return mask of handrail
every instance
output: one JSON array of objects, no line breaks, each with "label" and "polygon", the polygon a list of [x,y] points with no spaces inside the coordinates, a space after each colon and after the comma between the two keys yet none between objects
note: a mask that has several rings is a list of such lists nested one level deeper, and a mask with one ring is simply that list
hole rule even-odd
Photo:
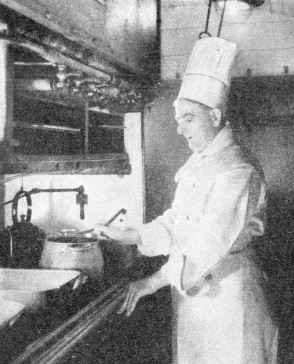
[{"label": "handrail", "polygon": [[40,338],[27,347],[26,350],[15,359],[10,362],[10,364],[56,364],[68,353],[70,349],[83,339],[92,330],[100,324],[112,313],[113,313],[119,304],[123,299],[125,295],[125,288],[129,282],[125,279],[120,281],[90,303],[84,308],[71,318],[52,332]]}]

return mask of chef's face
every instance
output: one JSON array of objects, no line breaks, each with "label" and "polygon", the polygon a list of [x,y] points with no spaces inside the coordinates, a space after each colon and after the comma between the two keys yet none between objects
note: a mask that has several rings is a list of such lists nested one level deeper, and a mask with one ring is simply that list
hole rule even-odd
[{"label": "chef's face", "polygon": [[197,152],[202,152],[213,140],[220,130],[220,124],[221,116],[219,109],[212,109],[202,104],[185,99],[180,99],[176,101],[175,108],[176,113],[175,117],[178,123],[177,132],[185,137],[188,142],[190,149]]}]

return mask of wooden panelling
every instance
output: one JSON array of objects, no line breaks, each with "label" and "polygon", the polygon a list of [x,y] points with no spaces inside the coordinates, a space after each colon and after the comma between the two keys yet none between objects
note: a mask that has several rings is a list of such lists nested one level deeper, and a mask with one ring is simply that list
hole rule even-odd
[{"label": "wooden panelling", "polygon": [[38,22],[51,29],[64,35],[71,40],[84,43],[86,45],[96,45],[102,51],[108,53],[110,50],[105,37],[105,15],[106,9],[104,5],[93,0],[87,0],[83,1],[75,0],[65,0],[61,1],[57,0],[48,1],[44,0],[3,0],[2,4]]},{"label": "wooden panelling", "polygon": [[93,0],[61,0],[3,0],[2,4],[58,33],[62,34],[69,39],[98,52],[101,56],[110,61],[119,67],[140,75],[152,69],[151,76],[154,76],[154,67],[158,76],[159,72],[159,49],[157,23],[157,0],[109,0],[105,3]]}]

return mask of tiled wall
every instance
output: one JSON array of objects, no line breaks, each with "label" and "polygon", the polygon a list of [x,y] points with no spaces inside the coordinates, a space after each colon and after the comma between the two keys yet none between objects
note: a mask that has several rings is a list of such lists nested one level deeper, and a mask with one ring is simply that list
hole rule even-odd
[{"label": "tiled wall", "polygon": [[[224,22],[221,31],[221,37],[237,43],[240,49],[236,62],[234,71],[234,75],[239,76],[246,75],[247,69],[250,68],[253,75],[272,74],[282,74],[284,71],[284,66],[288,66],[289,73],[294,73],[294,19],[277,12],[271,12],[270,6],[263,6],[256,8],[246,22],[238,23],[234,23]],[[181,77],[185,71],[192,48],[200,32],[204,32],[207,12],[207,2],[201,1],[183,1],[163,0],[161,11],[161,24],[162,78],[165,80],[174,80]],[[212,36],[217,36],[220,17],[213,4],[211,11],[211,15],[208,29]]]}]

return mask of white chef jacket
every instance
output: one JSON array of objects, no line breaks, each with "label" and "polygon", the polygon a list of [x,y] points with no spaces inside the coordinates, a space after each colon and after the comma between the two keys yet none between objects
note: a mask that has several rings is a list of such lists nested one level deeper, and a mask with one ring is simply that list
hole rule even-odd
[{"label": "white chef jacket", "polygon": [[[265,223],[265,208],[266,202],[264,181],[254,168],[243,159],[239,148],[234,142],[231,129],[227,124],[219,133],[210,145],[201,153],[194,153],[183,167],[177,173],[175,179],[178,184],[173,205],[164,214],[153,221],[138,228],[142,243],[138,248],[146,256],[169,255],[169,260],[160,270],[174,288],[175,323],[174,328],[176,353],[174,357],[175,362],[181,364],[235,364],[276,363],[277,329],[266,306],[262,288],[263,278],[253,259],[250,243],[253,236],[263,235]],[[216,317],[212,322],[210,317]],[[259,327],[254,327],[253,322]]]}]

